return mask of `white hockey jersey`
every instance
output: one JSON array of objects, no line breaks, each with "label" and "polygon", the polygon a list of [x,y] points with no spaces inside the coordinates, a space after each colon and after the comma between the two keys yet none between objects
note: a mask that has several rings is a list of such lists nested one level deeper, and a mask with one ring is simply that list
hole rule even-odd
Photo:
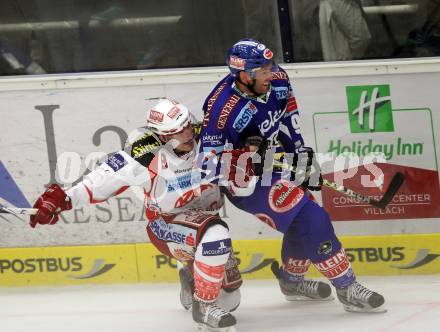
[{"label": "white hockey jersey", "polygon": [[200,210],[211,213],[216,214],[223,204],[223,198],[217,185],[201,180],[201,176],[195,165],[197,150],[197,146],[190,152],[182,156],[177,156],[169,146],[161,144],[155,136],[147,132],[126,149],[110,156],[107,161],[90,173],[79,183],[66,191],[72,202],[74,208],[104,201],[122,192],[132,186],[138,186],[142,188],[145,195],[145,202],[148,220],[152,220],[159,214],[175,214],[187,210]]}]

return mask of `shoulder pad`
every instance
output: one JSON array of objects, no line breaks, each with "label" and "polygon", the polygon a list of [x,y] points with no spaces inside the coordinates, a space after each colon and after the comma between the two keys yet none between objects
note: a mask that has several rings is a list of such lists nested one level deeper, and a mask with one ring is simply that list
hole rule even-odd
[{"label": "shoulder pad", "polygon": [[149,131],[139,138],[132,144],[128,147],[130,151],[128,152],[131,156],[134,159],[147,168],[154,157],[156,151],[161,147],[162,143],[156,135]]}]

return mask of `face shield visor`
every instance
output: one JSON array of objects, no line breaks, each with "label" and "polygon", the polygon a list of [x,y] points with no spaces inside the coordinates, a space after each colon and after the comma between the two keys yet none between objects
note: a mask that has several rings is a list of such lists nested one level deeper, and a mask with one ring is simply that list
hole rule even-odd
[{"label": "face shield visor", "polygon": [[252,79],[257,80],[263,81],[272,79],[272,74],[277,72],[279,71],[279,67],[278,66],[274,61],[270,61],[261,67],[253,69],[247,73],[251,74]]},{"label": "face shield visor", "polygon": [[187,145],[191,145],[192,147],[191,140],[194,144],[195,135],[196,137],[195,125],[197,122],[193,114],[189,112],[189,116],[188,120],[184,122],[178,131],[174,131],[170,133],[161,134],[166,137],[167,144],[173,149],[179,148],[182,144]]}]

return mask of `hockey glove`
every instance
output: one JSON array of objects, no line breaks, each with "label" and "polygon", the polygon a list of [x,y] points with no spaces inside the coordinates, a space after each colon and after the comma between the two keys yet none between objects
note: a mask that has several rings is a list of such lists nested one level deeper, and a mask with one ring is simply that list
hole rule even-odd
[{"label": "hockey glove", "polygon": [[226,163],[224,178],[228,179],[228,192],[234,196],[248,196],[253,193],[257,180],[255,176],[252,164],[251,152],[249,146],[241,149],[236,149],[229,151],[223,153],[222,157],[226,158],[222,161]]},{"label": "hockey glove", "polygon": [[60,186],[56,184],[51,184],[47,189],[37,200],[32,208],[37,208],[38,210],[37,214],[30,217],[30,225],[33,229],[38,224],[48,224],[52,225],[56,223],[59,219],[58,214],[63,211],[72,209],[72,205],[69,197],[68,197]]},{"label": "hockey glove", "polygon": [[269,142],[261,137],[262,136],[252,136],[247,138],[245,142],[245,146],[250,148],[251,150],[256,152],[256,154],[260,156],[260,161],[255,163],[252,163],[253,170],[255,175],[259,177],[264,173],[264,161]]},{"label": "hockey glove", "polygon": [[[312,148],[308,147],[301,147],[297,152],[293,160],[293,164],[295,171],[292,175],[294,176],[294,180],[303,180],[300,187],[306,188],[313,191],[320,191],[323,183],[323,179],[321,174],[321,170],[317,161],[316,162],[315,154]],[[312,165],[315,170],[312,174]]]},{"label": "hockey glove", "polygon": [[250,157],[246,158],[244,156],[239,158],[246,153],[249,155],[250,151],[249,146],[241,149],[235,149],[230,151],[231,157],[230,165],[229,169],[228,180],[233,183],[237,187],[246,187],[251,178],[255,175],[252,164],[252,160]]}]

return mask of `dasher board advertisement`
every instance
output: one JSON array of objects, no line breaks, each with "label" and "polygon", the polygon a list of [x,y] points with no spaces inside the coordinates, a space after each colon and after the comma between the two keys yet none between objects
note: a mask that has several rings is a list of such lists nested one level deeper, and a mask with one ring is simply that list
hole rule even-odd
[{"label": "dasher board advertisement", "polygon": [[[141,282],[150,283],[178,282],[177,260],[161,253],[151,244],[140,244],[120,245],[28,248],[0,248],[0,287],[51,285],[73,285],[96,284],[131,283]],[[440,234],[412,234],[410,235],[341,237],[345,252],[357,276],[372,275],[419,275],[440,273]],[[272,279],[275,286],[277,282],[270,268],[271,262],[280,261],[281,239],[268,239],[264,240],[239,240],[233,241],[234,254],[238,261],[240,271],[243,279]],[[307,270],[307,277],[323,277],[312,264]],[[327,260],[318,264],[326,264],[330,271],[338,268],[337,262]],[[292,259],[288,263],[294,268],[301,268],[301,260]]]},{"label": "dasher board advertisement", "polygon": [[[343,185],[356,191],[380,199],[394,174],[401,172],[406,176],[402,186],[386,209],[380,209],[357,200],[327,189],[322,190],[322,202],[334,221],[343,220],[366,220],[440,218],[440,196],[436,141],[433,122],[433,112],[430,107],[406,108],[393,108],[393,84],[378,84],[376,85],[338,85],[338,89],[344,89],[346,96],[346,109],[313,113],[314,136],[317,151],[343,160],[344,169],[338,169],[336,161],[321,164],[326,178],[334,182],[338,178],[344,180]],[[368,182],[374,182],[372,186],[368,186]]]}]

